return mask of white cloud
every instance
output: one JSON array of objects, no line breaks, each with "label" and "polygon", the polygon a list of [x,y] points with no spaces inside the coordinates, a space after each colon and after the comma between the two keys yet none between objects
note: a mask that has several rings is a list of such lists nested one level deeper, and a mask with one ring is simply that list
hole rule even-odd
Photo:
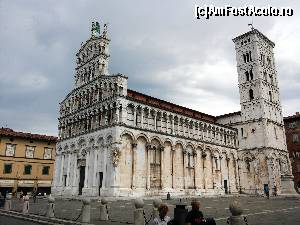
[{"label": "white cloud", "polygon": [[[0,4],[0,41],[1,45],[0,58],[0,104],[5,106],[10,113],[0,112],[1,120],[14,125],[14,129],[33,129],[37,131],[39,127],[45,130],[57,129],[57,105],[70,90],[73,83],[75,53],[90,34],[90,22],[96,19],[102,22],[109,22],[109,32],[111,39],[111,50],[110,71],[123,73],[129,77],[129,88],[139,90],[151,95],[210,114],[217,115],[239,110],[239,100],[234,46],[231,40],[234,36],[248,31],[248,23],[254,20],[254,25],[276,43],[275,54],[284,113],[287,115],[299,110],[300,82],[298,55],[300,48],[299,40],[300,34],[298,9],[300,3],[295,0],[284,2],[273,0],[265,1],[261,0],[249,1],[232,0],[230,4],[237,6],[249,3],[256,5],[292,6],[296,14],[292,17],[256,17],[252,18],[242,17],[222,17],[209,20],[194,20],[194,4],[200,4],[199,1],[134,1],[126,2],[108,1],[43,1],[17,1],[2,0]],[[229,4],[225,0],[214,3],[219,6]],[[201,1],[201,4],[207,4],[212,1]],[[48,123],[43,123],[43,116]],[[29,121],[24,125],[24,120]]]}]

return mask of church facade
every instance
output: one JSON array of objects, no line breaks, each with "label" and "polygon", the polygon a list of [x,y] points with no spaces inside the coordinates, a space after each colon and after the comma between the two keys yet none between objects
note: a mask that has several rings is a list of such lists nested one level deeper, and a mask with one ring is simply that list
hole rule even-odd
[{"label": "church facade", "polygon": [[127,88],[127,77],[121,74],[110,75],[108,71],[109,49],[109,39],[106,24],[101,34],[98,22],[92,24],[92,37],[84,43],[77,54],[77,64],[75,70],[75,87],[60,104],[59,131],[60,140],[57,145],[55,168],[55,176],[52,187],[52,194],[68,196],[142,196],[165,195],[168,191],[173,195],[219,195],[229,193],[262,193],[267,184],[272,191],[276,185],[276,193],[291,193],[293,189],[291,167],[286,146],[277,79],[273,53],[274,43],[255,29],[234,39],[236,50],[240,95],[241,111],[216,117],[190,109],[131,90]]}]

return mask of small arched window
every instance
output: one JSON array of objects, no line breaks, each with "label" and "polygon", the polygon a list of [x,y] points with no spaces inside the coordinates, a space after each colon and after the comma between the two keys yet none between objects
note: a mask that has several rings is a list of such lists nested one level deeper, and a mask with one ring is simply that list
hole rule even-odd
[{"label": "small arched window", "polygon": [[253,80],[253,73],[251,68],[250,73],[250,79]]},{"label": "small arched window", "polygon": [[254,98],[254,93],[252,89],[250,89],[249,92],[249,98],[251,102]]},{"label": "small arched window", "polygon": [[246,80],[249,81],[249,72],[247,70],[245,73],[246,77]]},{"label": "small arched window", "polygon": [[270,82],[273,86],[274,82],[273,77],[270,73],[269,78],[270,76]]},{"label": "small arched window", "polygon": [[250,52],[249,50],[249,61],[253,62],[252,61],[251,50]]},{"label": "small arched window", "polygon": [[246,63],[246,54],[243,54],[244,63]]},{"label": "small arched window", "polygon": [[263,71],[265,81],[267,82],[267,74],[265,70],[264,73]]},{"label": "small arched window", "polygon": [[249,62],[250,61],[250,57],[249,53],[246,53],[246,61]]},{"label": "small arched window", "polygon": [[270,90],[269,93],[269,99],[272,103],[272,94]]}]

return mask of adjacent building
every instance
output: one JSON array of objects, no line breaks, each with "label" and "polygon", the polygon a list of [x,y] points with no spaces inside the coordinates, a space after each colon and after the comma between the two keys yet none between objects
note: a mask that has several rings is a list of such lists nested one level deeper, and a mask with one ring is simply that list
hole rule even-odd
[{"label": "adjacent building", "polygon": [[57,144],[55,175],[52,190],[56,195],[75,196],[79,195],[92,196],[130,196],[163,195],[169,192],[173,195],[212,195],[243,192],[248,193],[263,193],[264,186],[269,186],[272,192],[277,188],[277,193],[293,193],[291,166],[285,142],[285,136],[273,50],[274,43],[259,31],[254,29],[233,39],[235,45],[239,83],[241,111],[216,117],[184,107],[128,89],[127,84],[128,77],[121,74],[109,74],[108,66],[109,52],[109,39],[106,24],[101,34],[98,22],[92,24],[92,35],[80,48],[77,54],[74,88],[60,104],[59,131],[60,140]]},{"label": "adjacent building", "polygon": [[292,172],[293,172],[295,188],[298,193],[300,193],[300,116],[299,112],[296,112],[295,115],[289,116],[284,118],[284,120],[286,135],[287,148],[289,152],[291,162],[292,166]]},{"label": "adjacent building", "polygon": [[19,191],[28,192],[36,191],[39,193],[50,193],[53,176],[53,172],[55,156],[55,152],[57,137],[29,133],[17,132],[9,128],[0,128],[0,190],[2,193],[13,192],[21,192]]}]

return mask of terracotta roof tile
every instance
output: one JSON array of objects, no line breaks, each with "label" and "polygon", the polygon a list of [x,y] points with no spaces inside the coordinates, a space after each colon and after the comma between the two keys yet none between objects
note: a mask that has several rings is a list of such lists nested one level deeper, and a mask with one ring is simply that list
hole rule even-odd
[{"label": "terracotta roof tile", "polygon": [[198,119],[214,123],[216,122],[216,117],[211,115],[210,115],[194,110],[181,106],[159,99],[140,93],[129,89],[127,91],[127,97],[136,101],[142,103],[146,105],[150,105],[164,110],[170,111],[186,116],[196,119]]},{"label": "terracotta roof tile", "polygon": [[38,140],[42,140],[46,141],[57,142],[58,140],[58,138],[54,136],[50,136],[38,134],[27,133],[21,132],[17,132],[13,130],[10,128],[2,128],[4,127],[0,128],[0,136],[12,137],[25,138],[33,139]]}]

